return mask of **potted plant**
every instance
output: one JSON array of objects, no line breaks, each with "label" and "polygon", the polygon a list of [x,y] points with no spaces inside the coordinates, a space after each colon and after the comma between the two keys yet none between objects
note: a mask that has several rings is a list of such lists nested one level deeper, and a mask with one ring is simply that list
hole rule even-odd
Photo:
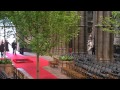
[{"label": "potted plant", "polygon": [[65,63],[70,63],[71,60],[72,62],[74,58],[72,57],[74,56],[60,56],[59,59],[61,61],[62,67],[65,65],[67,64]]},{"label": "potted plant", "polygon": [[67,59],[69,61],[73,61],[74,59],[74,57],[72,56],[68,56]]},{"label": "potted plant", "polygon": [[62,61],[72,61],[74,59],[73,56],[61,56],[58,58]]},{"label": "potted plant", "polygon": [[0,60],[0,64],[6,64],[4,65],[11,64],[12,64],[11,60],[7,58],[3,58],[5,59]]},{"label": "potted plant", "polygon": [[0,69],[4,71],[5,71],[5,72],[8,76],[12,76],[12,61],[10,59],[6,58],[2,59],[0,61]]}]

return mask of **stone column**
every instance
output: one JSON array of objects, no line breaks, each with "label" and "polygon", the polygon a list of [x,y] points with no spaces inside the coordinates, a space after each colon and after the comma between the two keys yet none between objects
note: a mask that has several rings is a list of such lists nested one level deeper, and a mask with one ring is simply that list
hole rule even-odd
[{"label": "stone column", "polygon": [[87,32],[87,21],[86,14],[87,16],[87,11],[81,11],[81,18],[80,27],[79,40],[78,39],[79,46],[79,50],[77,51],[81,52],[85,52],[86,54],[87,50],[87,34],[86,36]]},{"label": "stone column", "polygon": [[96,55],[97,60],[108,61],[113,60],[113,38],[112,34],[108,33],[110,32],[106,32],[102,31],[102,27],[101,29],[97,24],[102,24],[102,20],[107,16],[110,16],[110,11],[94,11],[94,15],[95,17],[94,18],[95,22],[94,20],[94,25],[96,25],[95,30],[95,41]]},{"label": "stone column", "polygon": [[114,38],[114,34],[110,33],[110,52],[109,50],[110,56],[110,60],[113,61],[114,59],[113,55],[114,53],[114,47],[113,49],[114,43],[113,45]]},{"label": "stone column", "polygon": [[[103,56],[104,54],[104,60],[111,61],[113,60],[113,45],[114,35],[108,32],[104,32],[104,45],[103,52],[104,50]],[[104,17],[107,17],[105,16],[109,17],[111,15],[111,11],[104,11]]]},{"label": "stone column", "polygon": [[[95,34],[95,38],[96,52],[96,56],[97,60],[103,60],[103,32],[99,26],[96,26]],[[103,17],[103,11],[96,11],[95,15],[96,13],[96,18],[95,16],[96,20],[96,24],[101,24],[102,22],[102,20],[101,20]],[[94,17],[93,16],[93,18],[94,18]]]},{"label": "stone column", "polygon": [[[103,32],[103,59],[106,61],[110,60],[109,52],[110,50],[110,34],[107,32]],[[107,16],[109,16],[109,12],[108,11],[104,11],[103,14],[104,18]]]}]

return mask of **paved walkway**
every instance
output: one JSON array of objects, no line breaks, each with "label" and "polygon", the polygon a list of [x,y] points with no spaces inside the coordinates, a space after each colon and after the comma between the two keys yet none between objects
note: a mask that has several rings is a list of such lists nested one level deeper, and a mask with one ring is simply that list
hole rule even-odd
[{"label": "paved walkway", "polygon": [[63,74],[61,72],[60,68],[52,68],[48,66],[47,66],[45,67],[44,68],[44,69],[50,72],[54,75],[59,79],[70,79],[70,78]]},{"label": "paved walkway", "polygon": [[[49,66],[45,66],[44,69],[56,76],[58,79],[71,79],[65,75],[61,73],[61,71],[60,67],[56,68],[53,68]],[[27,56],[36,56],[36,54],[35,53],[25,52],[24,51],[24,55]],[[52,57],[48,56],[39,56],[43,58],[44,58],[49,61],[52,61],[54,59]],[[16,53],[19,54],[19,52]],[[1,53],[0,56],[1,58]],[[24,70],[24,72],[25,72],[25,71]]]},{"label": "paved walkway", "polygon": [[[44,67],[44,69],[56,76],[58,79],[71,79],[65,75],[61,73],[60,67],[56,68],[53,68],[49,66],[45,66],[47,67]],[[35,56],[37,54],[34,53],[24,52],[24,55],[30,56],[28,55],[32,56]],[[53,58],[49,56],[39,56],[45,58],[46,60],[51,61],[53,60]]]}]

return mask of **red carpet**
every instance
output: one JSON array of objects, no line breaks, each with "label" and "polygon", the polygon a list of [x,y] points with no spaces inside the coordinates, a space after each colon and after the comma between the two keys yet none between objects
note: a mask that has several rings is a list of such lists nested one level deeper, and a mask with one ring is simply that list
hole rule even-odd
[{"label": "red carpet", "polygon": [[[24,56],[19,54],[15,55],[14,55],[10,53],[6,53],[7,57],[11,59],[12,59],[13,64],[18,68],[22,68],[35,79],[36,79],[36,57],[32,56]],[[40,61],[39,65],[40,65],[39,69],[40,67],[40,79],[57,79],[57,77],[52,74],[44,69],[44,66],[48,66],[48,61],[43,58],[38,59],[40,60],[39,63]],[[30,63],[17,63],[13,61],[15,59],[28,59],[33,62]]]}]

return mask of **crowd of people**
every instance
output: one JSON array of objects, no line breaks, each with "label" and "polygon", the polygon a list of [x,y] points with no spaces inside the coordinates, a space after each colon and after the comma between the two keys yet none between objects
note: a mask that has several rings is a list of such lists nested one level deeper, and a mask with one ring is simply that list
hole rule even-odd
[{"label": "crowd of people", "polygon": [[16,54],[17,44],[14,40],[12,43],[12,46],[6,39],[4,42],[3,39],[0,43],[0,47],[1,57],[3,57],[5,52],[7,51],[8,53],[9,49],[8,44],[10,44],[11,45],[13,49],[13,54],[17,55]]}]

